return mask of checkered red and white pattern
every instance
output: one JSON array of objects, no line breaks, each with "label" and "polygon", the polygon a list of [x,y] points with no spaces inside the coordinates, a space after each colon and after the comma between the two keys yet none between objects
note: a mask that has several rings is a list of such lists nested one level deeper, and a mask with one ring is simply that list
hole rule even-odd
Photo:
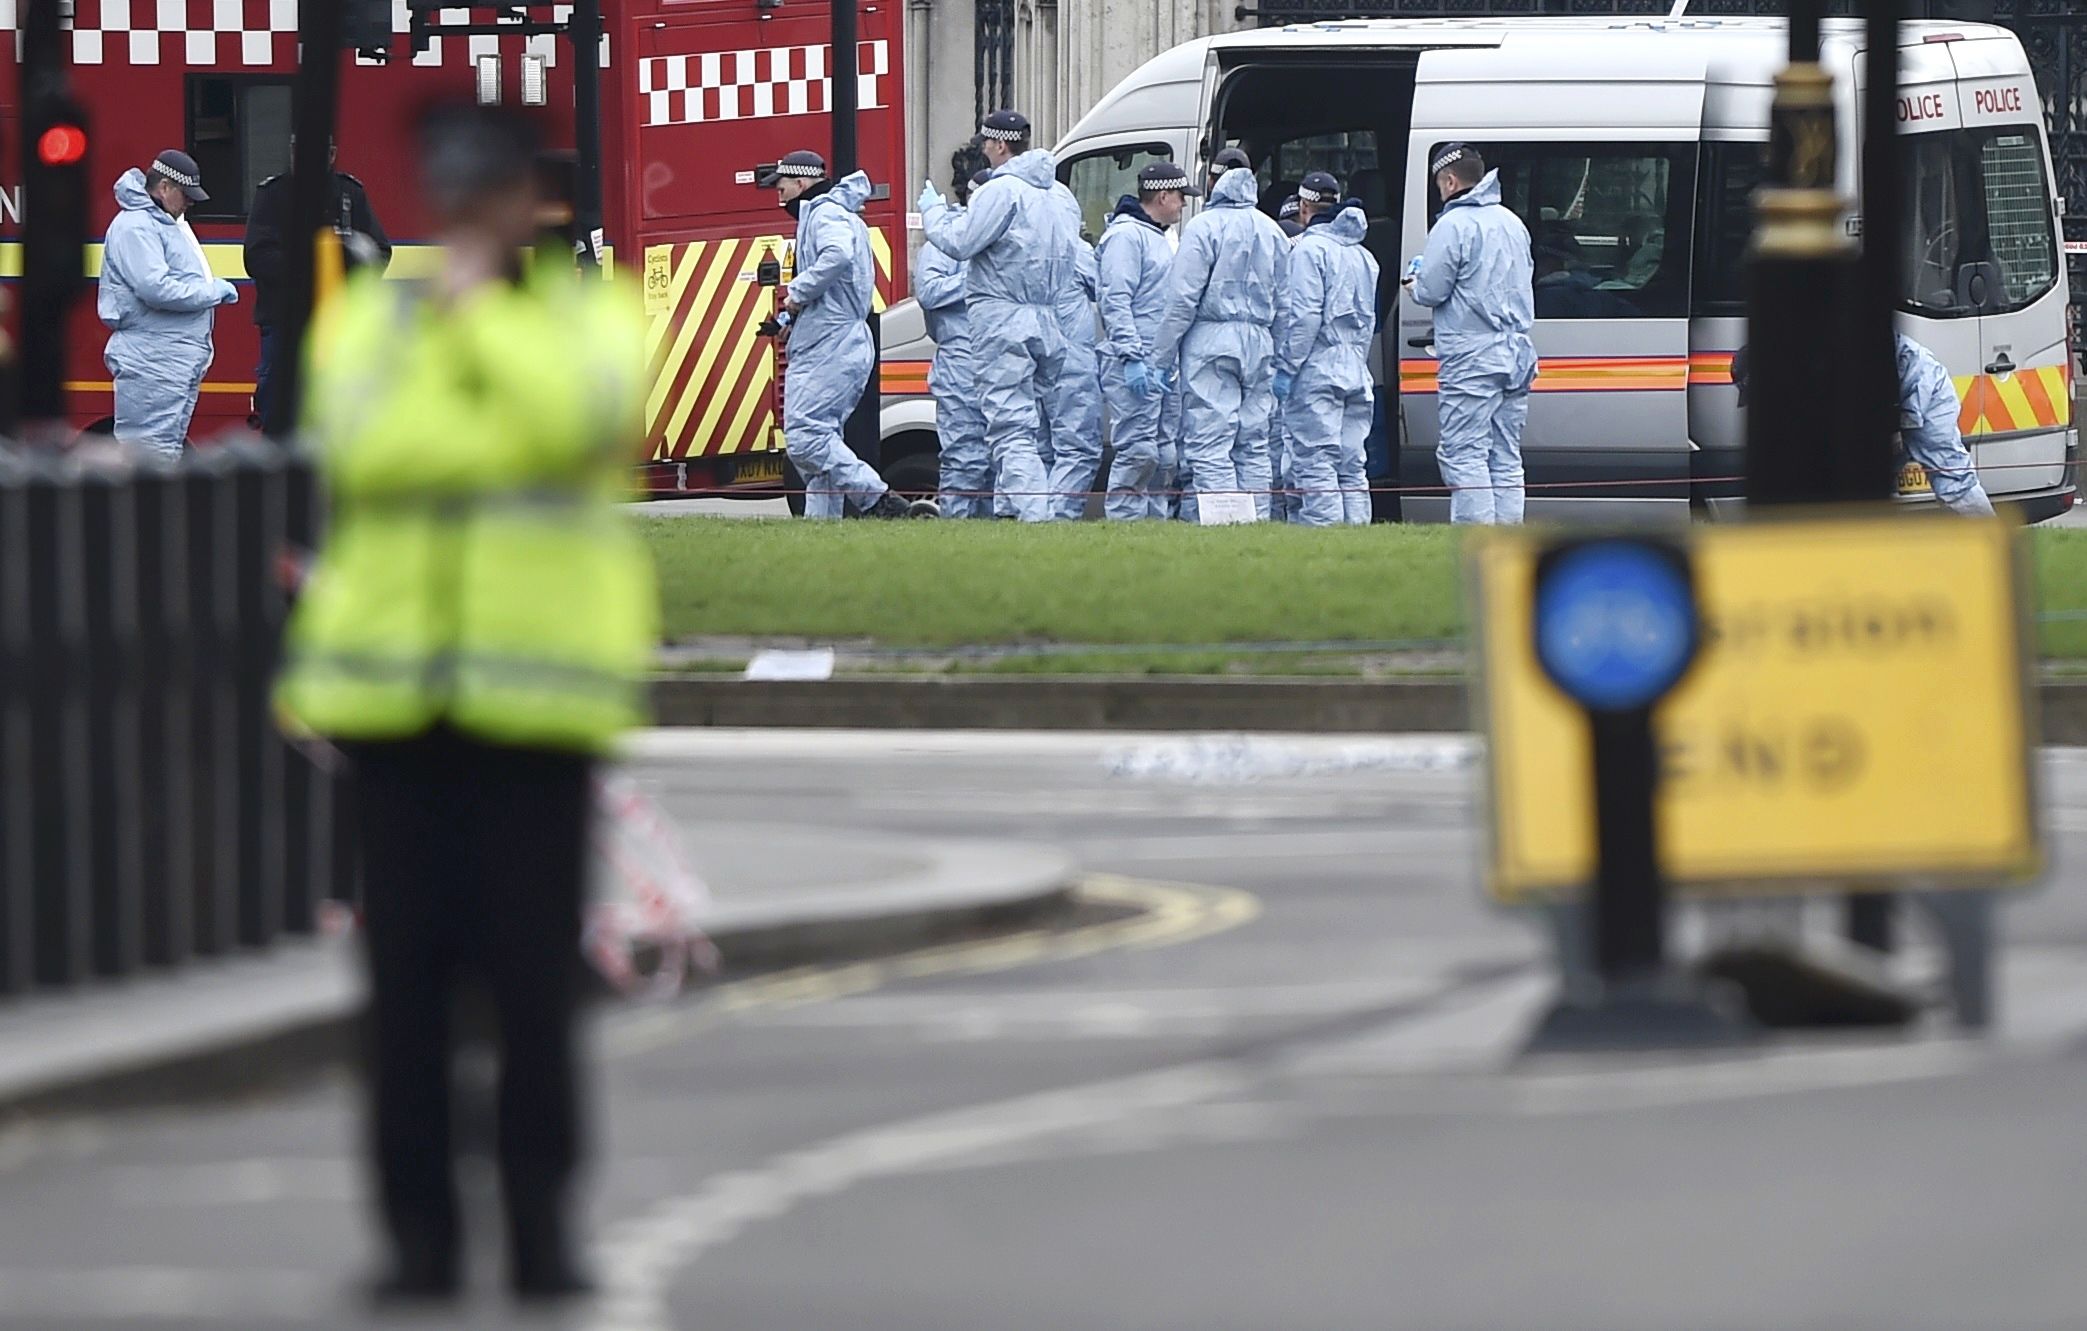
[{"label": "checkered red and white pattern", "polygon": [[[427,50],[413,54],[412,63],[417,66],[439,66],[445,62],[445,45],[449,46],[449,59],[461,57],[465,63],[474,63],[480,56],[497,54],[510,59],[522,52],[543,57],[550,66],[558,65],[563,39],[551,34],[512,37],[493,34],[475,34],[460,38],[431,37]],[[392,0],[394,34],[408,33],[410,14],[405,0]],[[470,10],[459,8],[438,10],[436,23],[464,23],[474,16]],[[559,24],[568,21],[572,8],[569,3],[551,6],[551,20]],[[603,34],[600,65],[609,68],[609,35]],[[405,41],[394,43],[394,60],[407,49]],[[496,18],[494,22],[520,22],[524,19]],[[358,65],[378,63],[358,56]],[[531,17],[541,18],[541,5]],[[484,14],[475,16],[484,22]]]},{"label": "checkered red and white pattern", "polygon": [[[66,23],[73,33],[73,62],[78,65],[181,65],[192,68],[287,65],[296,59],[297,0],[74,0],[73,13]],[[561,39],[551,35],[515,37],[476,35],[461,39],[433,38],[428,49],[411,57],[416,67],[444,64],[446,43],[450,59],[469,60],[485,53],[509,56],[525,51],[557,64]],[[0,0],[0,31],[13,31],[19,59],[18,0]],[[407,0],[392,0],[394,33],[409,31]],[[462,8],[441,10],[442,22],[465,22],[471,11]],[[572,6],[563,3],[552,8],[554,21],[566,21]],[[603,36],[602,65],[608,66],[608,38]],[[393,49],[402,57],[406,46],[402,40]]]},{"label": "checkered red and white pattern", "polygon": [[[830,108],[831,85],[825,45],[762,48],[643,58],[638,61],[639,91],[645,102],[645,126],[705,123],[826,113]],[[889,68],[889,43],[881,40],[858,43],[858,96],[861,109],[878,109]]]},{"label": "checkered red and white pattern", "polygon": [[[296,0],[76,0],[67,26],[73,31],[72,60],[77,65],[121,64],[152,65],[166,63],[205,67],[221,64],[269,65],[275,62],[278,38],[286,42],[284,53],[293,56],[297,23]],[[0,0],[0,28],[17,29],[17,0]]]}]

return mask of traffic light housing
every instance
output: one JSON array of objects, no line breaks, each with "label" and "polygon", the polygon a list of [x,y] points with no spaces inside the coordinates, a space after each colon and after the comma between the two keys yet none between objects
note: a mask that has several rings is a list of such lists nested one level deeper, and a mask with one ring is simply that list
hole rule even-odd
[{"label": "traffic light housing", "polygon": [[68,44],[62,31],[57,0],[32,0],[23,6],[22,94],[20,155],[23,188],[21,236],[23,245],[21,339],[19,351],[18,418],[27,433],[65,418],[64,378],[67,323],[71,306],[87,287],[85,264],[92,134],[84,108],[70,96],[67,62]]}]

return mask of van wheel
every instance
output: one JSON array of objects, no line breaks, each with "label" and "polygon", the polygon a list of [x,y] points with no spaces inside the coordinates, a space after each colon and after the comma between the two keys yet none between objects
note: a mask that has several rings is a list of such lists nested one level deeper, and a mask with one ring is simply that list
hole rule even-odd
[{"label": "van wheel", "polygon": [[933,499],[939,491],[939,452],[933,435],[908,435],[886,442],[885,447],[888,459],[880,473],[893,491],[908,499]]},{"label": "van wheel", "polygon": [[803,517],[805,509],[805,487],[803,479],[791,460],[785,455],[783,466],[786,504],[792,516]]}]

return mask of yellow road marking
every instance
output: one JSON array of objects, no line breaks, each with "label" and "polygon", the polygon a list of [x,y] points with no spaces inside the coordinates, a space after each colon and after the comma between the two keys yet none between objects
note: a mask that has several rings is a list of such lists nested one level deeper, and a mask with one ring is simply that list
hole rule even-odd
[{"label": "yellow road marking", "polygon": [[1084,876],[1074,893],[1084,903],[1137,910],[1135,915],[1067,930],[1039,927],[999,937],[934,946],[861,962],[810,965],[717,986],[689,1008],[652,1010],[613,1024],[605,1042],[613,1054],[639,1053],[658,1048],[755,1010],[808,1005],[861,994],[897,981],[947,975],[983,974],[1027,965],[1075,959],[1118,948],[1149,948],[1184,943],[1243,925],[1258,916],[1262,905],[1253,895],[1237,889],[1126,878],[1113,875]]}]

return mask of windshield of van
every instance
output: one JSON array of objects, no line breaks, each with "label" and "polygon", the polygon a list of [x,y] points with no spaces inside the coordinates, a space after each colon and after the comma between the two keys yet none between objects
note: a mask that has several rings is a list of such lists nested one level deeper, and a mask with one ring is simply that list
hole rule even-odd
[{"label": "windshield of van", "polygon": [[1900,140],[1905,173],[1906,274],[1903,297],[1907,309],[1929,317],[1948,318],[2020,310],[2051,291],[2058,277],[2058,252],[2039,127],[2020,125],[1909,135]]},{"label": "windshield of van", "polygon": [[1080,156],[1060,165],[1059,175],[1080,205],[1083,235],[1090,244],[1098,241],[1120,197],[1138,194],[1138,175],[1143,167],[1153,162],[1171,160],[1174,153],[1165,142],[1115,147]]}]

